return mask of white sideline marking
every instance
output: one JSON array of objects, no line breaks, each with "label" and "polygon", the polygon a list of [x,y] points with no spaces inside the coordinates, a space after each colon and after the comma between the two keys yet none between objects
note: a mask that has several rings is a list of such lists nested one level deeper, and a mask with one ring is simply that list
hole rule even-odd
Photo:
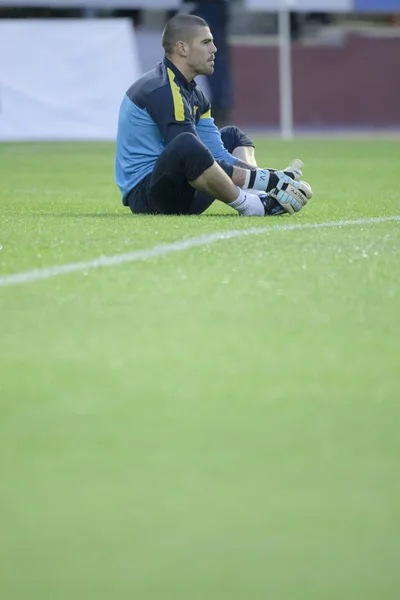
[{"label": "white sideline marking", "polygon": [[63,265],[40,268],[29,271],[7,275],[0,277],[0,287],[4,287],[32,282],[53,277],[59,275],[82,271],[102,267],[106,267],[163,256],[173,252],[178,252],[200,246],[204,246],[220,240],[251,235],[257,235],[272,231],[286,231],[306,229],[313,229],[335,227],[342,227],[354,225],[366,225],[391,221],[400,221],[400,216],[379,217],[364,219],[335,221],[331,222],[307,224],[279,225],[222,232],[204,235],[180,241],[158,245],[152,248],[134,251],[127,253],[110,256],[102,256],[91,260]]}]

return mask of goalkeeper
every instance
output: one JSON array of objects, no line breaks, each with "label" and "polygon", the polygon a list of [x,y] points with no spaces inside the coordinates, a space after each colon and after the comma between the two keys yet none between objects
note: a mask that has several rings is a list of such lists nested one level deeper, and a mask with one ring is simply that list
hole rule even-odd
[{"label": "goalkeeper", "polygon": [[177,15],[168,21],[161,36],[165,55],[164,60],[153,70],[145,74],[130,87],[123,99],[119,113],[115,167],[116,181],[121,191],[123,204],[138,214],[202,214],[217,198],[244,216],[259,216],[298,212],[312,196],[311,187],[301,180],[302,161],[298,160],[282,171],[257,168],[253,143],[238,127],[225,127],[221,131],[214,125],[208,100],[193,78],[200,74],[213,74],[216,49],[208,24],[199,17],[191,15]]}]

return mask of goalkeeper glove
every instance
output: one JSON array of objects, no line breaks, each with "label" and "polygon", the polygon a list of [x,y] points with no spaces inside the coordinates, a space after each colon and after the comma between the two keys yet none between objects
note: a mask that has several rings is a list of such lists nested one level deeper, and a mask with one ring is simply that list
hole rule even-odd
[{"label": "goalkeeper glove", "polygon": [[290,214],[301,211],[300,210],[304,207],[308,200],[312,198],[312,191],[310,185],[303,181],[295,181],[283,173],[278,171],[275,173],[280,178],[275,188],[269,191],[270,196],[278,201],[281,206]]}]

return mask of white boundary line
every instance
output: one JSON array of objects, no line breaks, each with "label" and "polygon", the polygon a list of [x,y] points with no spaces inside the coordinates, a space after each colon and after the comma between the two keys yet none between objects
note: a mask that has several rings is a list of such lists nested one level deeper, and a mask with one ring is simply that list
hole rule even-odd
[{"label": "white boundary line", "polygon": [[347,220],[309,224],[278,225],[265,227],[254,227],[246,229],[212,233],[180,241],[158,245],[152,248],[134,251],[127,253],[110,256],[102,256],[91,260],[63,265],[39,268],[29,271],[7,275],[0,277],[0,287],[5,287],[33,282],[53,277],[58,275],[84,271],[101,267],[107,267],[164,256],[168,254],[210,244],[220,240],[251,235],[258,235],[269,232],[338,227],[343,227],[355,225],[366,225],[394,221],[400,221],[400,215],[394,216],[370,218],[354,220]]}]

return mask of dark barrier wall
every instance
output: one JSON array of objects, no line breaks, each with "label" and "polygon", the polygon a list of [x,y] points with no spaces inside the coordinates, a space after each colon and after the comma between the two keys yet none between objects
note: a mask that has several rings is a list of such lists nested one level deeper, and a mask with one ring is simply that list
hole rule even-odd
[{"label": "dark barrier wall", "polygon": [[[294,115],[294,125],[302,127],[400,127],[400,37],[380,37],[352,34],[342,46],[307,46],[293,43],[292,54]],[[278,47],[274,46],[237,46],[231,48],[235,78],[235,102],[234,121],[245,126],[279,127],[279,115]]]},{"label": "dark barrier wall", "polygon": [[354,11],[370,11],[379,13],[380,12],[392,12],[400,11],[400,0],[355,0],[354,5]]}]

